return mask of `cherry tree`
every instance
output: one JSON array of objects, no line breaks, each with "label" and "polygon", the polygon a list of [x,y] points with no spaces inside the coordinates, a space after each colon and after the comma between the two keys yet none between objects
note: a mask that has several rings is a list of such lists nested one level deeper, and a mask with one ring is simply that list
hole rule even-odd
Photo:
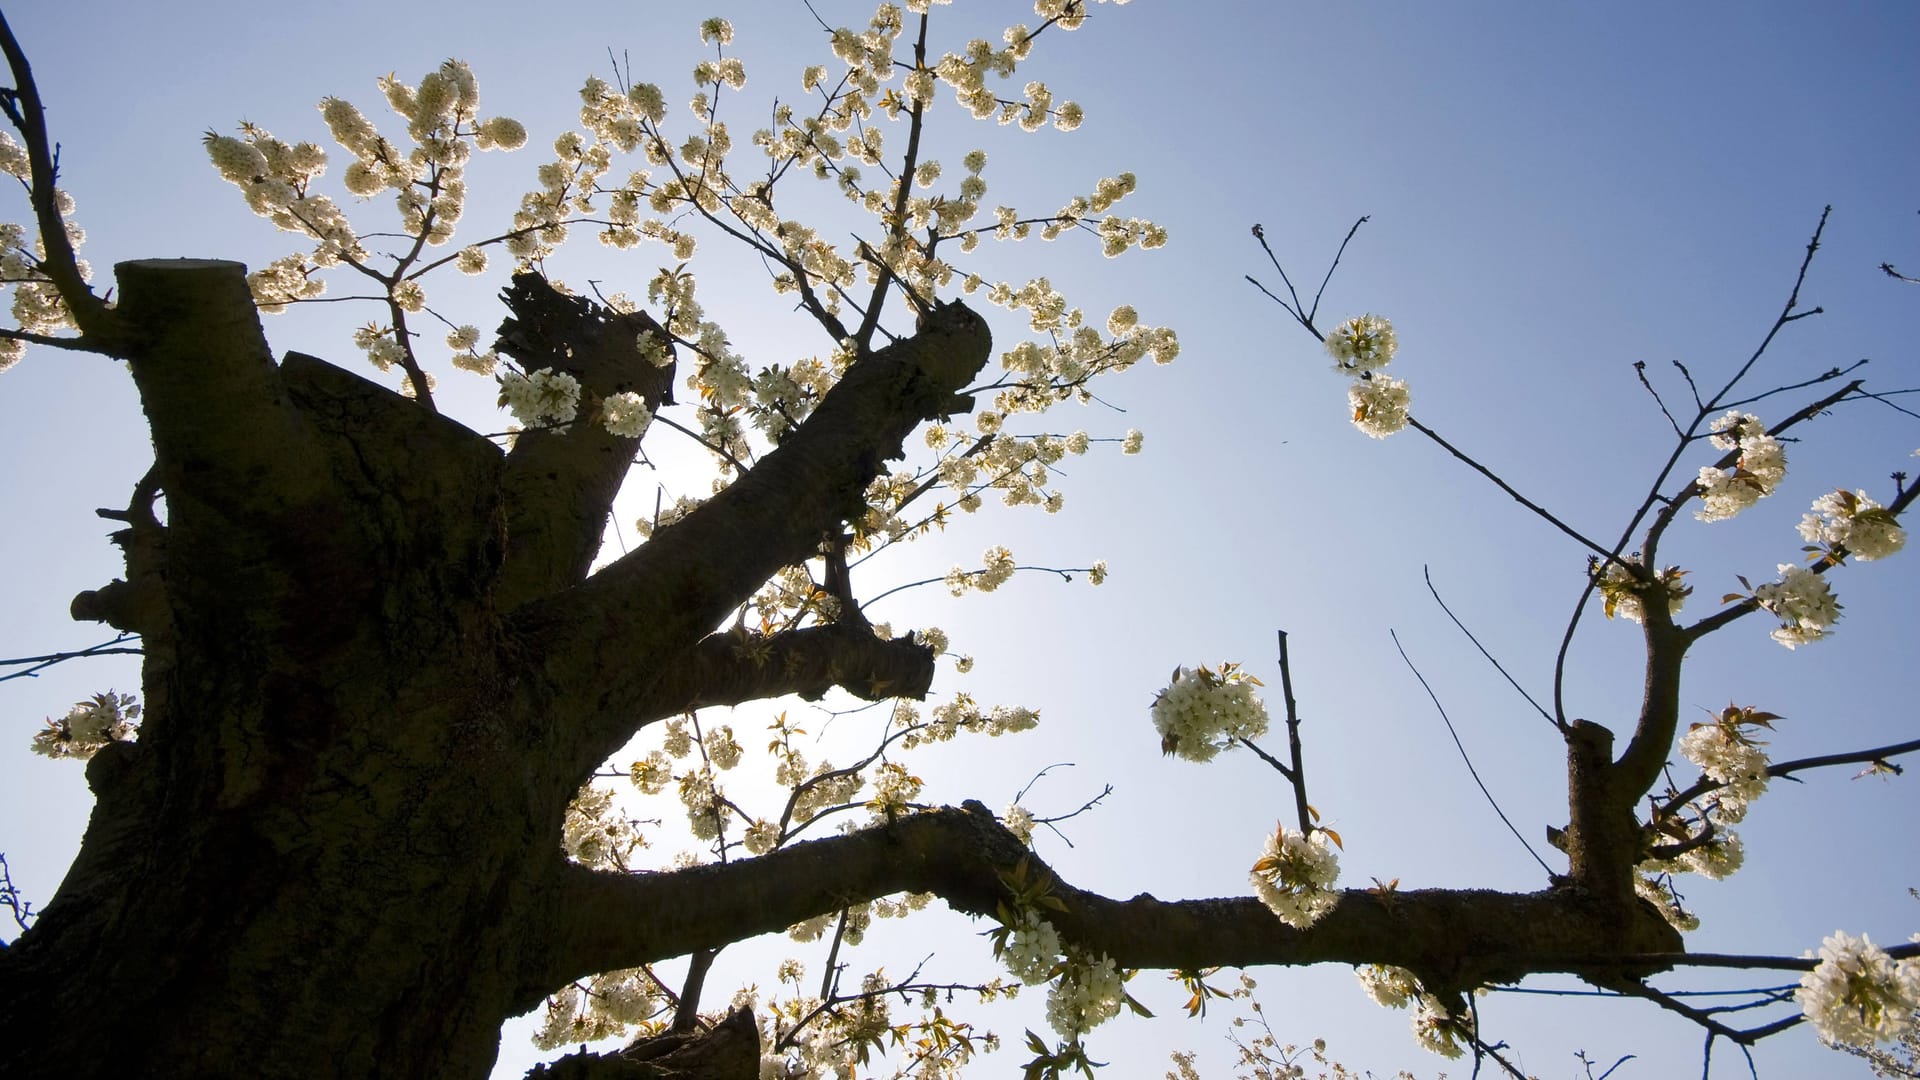
[{"label": "cherry tree", "polygon": [[[472,156],[533,150],[526,126],[481,107],[477,75],[461,62],[378,83],[390,119],[336,96],[318,103],[330,148],[253,123],[205,139],[213,168],[300,250],[255,270],[211,259],[121,262],[111,292],[96,292],[25,49],[0,25],[12,77],[0,164],[25,191],[30,222],[0,232],[17,329],[0,331],[0,366],[34,346],[124,359],[151,427],[155,464],[114,518],[126,576],[74,599],[74,617],[107,623],[144,656],[141,693],[104,692],[47,721],[34,748],[84,765],[98,802],[74,869],[41,912],[4,891],[25,932],[0,955],[0,1062],[11,1075],[484,1075],[504,1019],[540,1008],[544,1048],[623,1037],[628,1049],[563,1057],[553,1075],[951,1075],[993,1042],[957,1005],[1045,987],[1049,1033],[1027,1033],[1031,1076],[1094,1070],[1090,1031],[1132,1006],[1132,972],[1171,971],[1200,1012],[1211,997],[1259,1006],[1216,968],[1346,963],[1381,1004],[1411,1007],[1420,1044],[1519,1073],[1474,1011],[1475,991],[1555,972],[1648,1000],[1743,1048],[1800,1018],[1741,1028],[1657,988],[1675,967],[1771,967],[1807,973],[1796,1000],[1824,1038],[1899,1067],[1920,998],[1915,951],[1836,934],[1815,959],[1692,954],[1680,874],[1727,875],[1743,857],[1734,826],[1772,779],[1845,763],[1889,769],[1915,742],[1774,763],[1765,754],[1766,708],[1742,704],[1684,730],[1677,693],[1686,649],[1704,635],[1771,616],[1786,647],[1815,643],[1838,617],[1831,572],[1899,553],[1912,487],[1822,491],[1779,572],[1687,622],[1688,571],[1658,565],[1669,528],[1726,520],[1783,485],[1787,434],[1871,392],[1843,369],[1755,393],[1747,364],[1708,393],[1687,369],[1654,398],[1673,426],[1674,451],[1618,537],[1588,538],[1413,417],[1407,385],[1385,371],[1400,345],[1388,318],[1360,314],[1326,328],[1286,280],[1268,291],[1334,358],[1357,427],[1378,438],[1412,426],[1590,554],[1566,639],[1590,612],[1638,623],[1648,642],[1644,702],[1624,727],[1575,718],[1558,692],[1538,709],[1567,745],[1567,816],[1537,892],[1339,887],[1340,836],[1317,816],[1283,634],[1281,721],[1248,667],[1183,659],[1148,712],[1163,751],[1198,763],[1245,750],[1275,769],[1294,812],[1249,859],[1251,897],[1117,900],[1074,886],[1029,848],[1034,829],[1063,823],[1023,807],[925,806],[914,762],[952,740],[1014,735],[1039,723],[1035,708],[943,689],[972,665],[937,628],[896,629],[868,613],[890,591],[992,593],[1020,572],[1102,582],[1106,566],[1031,567],[998,543],[940,576],[873,590],[872,568],[997,499],[1009,512],[1052,513],[1065,503],[1057,465],[1081,454],[1140,451],[1138,430],[1062,430],[1060,406],[1094,401],[1113,374],[1178,355],[1178,338],[1129,305],[1089,314],[1042,276],[1003,281],[975,270],[989,246],[1039,238],[1092,243],[1110,258],[1165,244],[1159,225],[1115,210],[1135,192],[1133,176],[1091,177],[1039,208],[991,204],[988,156],[932,124],[971,119],[1071,132],[1083,111],[1019,68],[1091,16],[1084,0],[1045,0],[1000,39],[942,42],[933,3],[909,0],[852,29],[821,24],[831,48],[734,144],[744,71],[726,19],[705,20],[690,109],[621,67],[580,87],[580,128],[557,135],[511,222],[463,222]],[[840,959],[880,919],[937,903],[983,919],[1006,976],[977,981],[859,969]],[[709,243],[747,250],[817,335],[785,357],[745,357],[697,296],[699,252]],[[374,313],[352,340],[370,369],[270,349],[259,316],[341,298]],[[881,730],[823,753],[797,709],[752,734],[720,710],[785,697],[868,702]],[[722,949],[780,931],[824,953],[812,978],[796,960],[732,999],[707,980]],[[643,257],[644,300],[561,278],[561,247],[581,232]],[[706,472],[622,533],[610,516],[630,474],[689,447]],[[508,315],[491,336],[434,299],[439,280],[496,273]],[[441,379],[491,379],[502,410],[464,423],[442,413]],[[1325,1058],[1266,1037],[1244,1048],[1255,1074],[1280,1075]],[[660,860],[648,834],[687,833],[698,855]],[[1800,318],[1798,281],[1768,340]],[[1804,392],[1770,422],[1750,410]],[[997,342],[989,306],[1014,313]],[[113,1037],[64,1020],[99,1015]]]}]

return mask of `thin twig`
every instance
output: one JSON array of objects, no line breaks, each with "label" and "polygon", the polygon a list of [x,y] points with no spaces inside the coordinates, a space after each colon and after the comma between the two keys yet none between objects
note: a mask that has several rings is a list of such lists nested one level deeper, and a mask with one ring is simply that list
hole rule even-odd
[{"label": "thin twig", "polygon": [[1639,381],[1654,399],[1663,415],[1668,421],[1677,437],[1684,439],[1685,435],[1667,407],[1658,392],[1652,385],[1646,374],[1646,361],[1636,361],[1633,366]]},{"label": "thin twig", "polygon": [[1313,303],[1307,312],[1306,321],[1310,326],[1317,312],[1322,295],[1348,245],[1361,226],[1370,220],[1370,215],[1363,215],[1353,225],[1339,247],[1314,297]]},{"label": "thin twig", "polygon": [[21,934],[26,932],[39,914],[33,910],[33,904],[23,899],[20,890],[11,879],[10,867],[7,863],[5,853],[0,852],[0,904],[6,905]]},{"label": "thin twig", "polygon": [[133,655],[143,655],[144,649],[137,647],[120,647],[126,642],[139,639],[139,634],[122,633],[109,641],[80,650],[0,660],[0,667],[25,666],[23,670],[0,676],[0,682],[18,678],[36,677],[40,671],[68,660],[95,656],[120,654]]},{"label": "thin twig", "polygon": [[1551,876],[1554,872],[1537,853],[1514,826],[1499,806],[1480,777],[1443,706],[1427,681],[1410,659],[1398,641],[1397,634],[1390,630],[1390,634],[1400,655],[1435,705],[1473,779],[1502,822],[1542,868]]},{"label": "thin twig", "polygon": [[1528,499],[1492,471],[1447,441],[1430,428],[1409,415],[1408,424],[1432,440],[1455,457],[1488,479],[1515,500],[1558,529],[1605,560],[1612,561],[1616,556],[1565,523],[1541,506]]},{"label": "thin twig", "polygon": [[1431,579],[1430,567],[1423,565],[1423,576],[1430,593],[1441,608],[1483,656],[1536,711],[1563,733],[1567,727],[1558,721],[1530,695],[1482,644],[1451,610],[1441,597]]}]

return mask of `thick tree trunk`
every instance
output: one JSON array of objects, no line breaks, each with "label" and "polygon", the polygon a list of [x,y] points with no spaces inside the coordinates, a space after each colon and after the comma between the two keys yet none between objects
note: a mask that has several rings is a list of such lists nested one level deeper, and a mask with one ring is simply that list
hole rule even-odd
[{"label": "thick tree trunk", "polygon": [[98,801],[80,857],[42,919],[0,963],[0,998],[7,1002],[0,1071],[9,1076],[484,1076],[493,1061],[501,1018],[533,1005],[542,989],[515,983],[544,875],[570,786],[538,753],[543,693],[526,678],[490,597],[502,554],[501,453],[484,440],[317,360],[268,361],[239,271],[229,264],[132,264],[121,268],[125,314],[144,334],[134,371],[154,427],[159,483],[167,495],[167,525],[138,524],[124,536],[133,584],[85,597],[76,607],[144,634],[146,723],[139,743],[109,746],[88,767]]},{"label": "thick tree trunk", "polygon": [[[628,573],[630,592],[601,588],[594,604],[573,604],[635,444],[592,423],[598,398],[633,389],[659,407],[673,374],[640,360],[634,338],[652,322],[560,296],[535,277],[516,278],[501,345],[530,365],[570,370],[585,387],[582,418],[570,433],[526,435],[512,453],[387,391],[308,356],[273,364],[238,264],[181,260],[122,264],[118,321],[152,431],[166,519],[137,504],[123,533],[128,579],[76,599],[75,614],[141,633],[146,651],[144,725],[137,743],[109,745],[88,766],[98,801],[79,858],[38,923],[0,956],[0,1074],[8,1077],[327,1076],[484,1077],[495,1057],[500,1024],[583,970],[555,974],[556,886],[568,878],[558,840],[567,801],[606,749],[647,721],[697,703],[871,681],[871,692],[925,692],[932,654],[920,645],[825,629],[766,640],[784,658],[781,679],[745,662],[712,625],[780,565],[806,558],[927,409],[949,403],[987,355],[984,325],[960,308],[940,349],[908,344],[874,355],[820,411],[847,421],[794,436],[743,484],[772,494],[718,501],[679,547]],[[619,670],[595,669],[572,643],[596,632],[568,618],[573,609],[632,628]],[[700,545],[701,528],[738,537],[768,513],[781,523],[751,543]]]}]

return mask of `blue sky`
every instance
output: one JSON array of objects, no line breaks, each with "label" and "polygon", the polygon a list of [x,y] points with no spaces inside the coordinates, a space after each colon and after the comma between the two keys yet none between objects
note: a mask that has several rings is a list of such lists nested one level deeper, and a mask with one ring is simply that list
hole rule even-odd
[{"label": "blue sky", "polygon": [[[1315,801],[1346,838],[1343,882],[1537,889],[1542,876],[1473,789],[1436,714],[1391,647],[1391,627],[1437,690],[1493,792],[1530,841],[1565,820],[1561,747],[1426,597],[1421,572],[1528,688],[1543,687],[1585,565],[1580,550],[1411,432],[1377,443],[1347,425],[1343,388],[1312,341],[1241,279],[1275,281],[1247,230],[1259,221],[1296,280],[1315,281],[1353,220],[1371,214],[1328,290],[1322,316],[1377,311],[1395,320],[1415,414],[1579,528],[1613,536],[1672,445],[1663,419],[1632,373],[1640,360],[1672,403],[1685,394],[1670,361],[1713,383],[1742,363],[1778,312],[1822,205],[1835,209],[1802,298],[1826,310],[1785,332],[1754,375],[1758,390],[1859,360],[1877,389],[1919,386],[1920,292],[1877,271],[1886,260],[1920,271],[1920,84],[1910,63],[1920,15],[1911,5],[1178,4],[1140,0],[1043,39],[1024,74],[1087,106],[1081,131],[1028,135],[971,122],[941,98],[934,144],[950,165],[976,144],[989,151],[989,201],[1050,209],[1122,169],[1140,181],[1120,210],[1167,226],[1169,246],[1111,261],[1074,239],[983,251],[981,272],[1018,281],[1043,273],[1091,313],[1125,302],[1181,332],[1182,357],[1112,379],[1101,395],[1120,411],[1066,406],[1042,430],[1146,431],[1146,453],[1072,460],[1060,516],[990,509],[875,565],[863,592],[939,573],[999,542],[1037,566],[1112,565],[1105,587],[1027,574],[997,594],[950,599],[936,586],[884,600],[874,617],[945,628],[977,671],[935,687],[1042,709],[1036,733],[921,759],[931,800],[1005,803],[1041,767],[1065,761],[1027,800],[1039,812],[1067,811],[1112,783],[1114,794],[1039,850],[1075,883],[1121,896],[1244,893],[1246,868],[1290,798],[1256,760],[1231,755],[1207,767],[1160,757],[1146,707],[1174,665],[1238,659],[1272,682],[1274,629],[1289,630]],[[795,97],[802,65],[833,61],[803,4],[465,6],[457,18],[423,6],[72,3],[7,12],[35,64],[99,278],[116,259],[180,255],[267,262],[299,246],[252,215],[206,163],[198,137],[251,119],[289,140],[324,136],[314,102],[347,95],[379,121],[378,75],[414,80],[450,55],[471,63],[485,107],[525,122],[531,148],[476,164],[466,228],[502,223],[610,49],[681,102],[707,14],[731,17],[750,77],[733,120],[742,136],[773,94]],[[68,599],[118,572],[95,507],[121,505],[150,458],[130,382],[111,360],[39,351],[0,378],[0,559],[0,657],[82,646],[107,636],[65,620]],[[1838,926],[1891,944],[1920,927],[1910,825],[1920,814],[1912,781],[1849,780],[1843,769],[1776,786],[1744,826],[1749,867],[1723,883],[1698,885],[1696,950],[1798,954]],[[1920,732],[1902,677],[1913,659],[1920,567],[1911,553],[1835,574],[1845,614],[1832,640],[1787,653],[1751,617],[1695,650],[1682,700],[1705,709],[1750,702],[1788,717],[1772,738],[1776,760],[1882,744]],[[1782,492],[1729,524],[1677,526],[1665,550],[1698,588],[1688,613],[1798,555],[1794,524],[1813,497],[1843,484],[1888,497],[1892,469],[1919,470],[1920,423],[1884,407],[1854,405],[1803,430]],[[79,840],[88,801],[79,768],[26,752],[40,719],[105,686],[134,689],[134,666],[101,659],[0,685],[0,843],[28,894],[48,898]],[[1645,1005],[1499,997],[1487,1002],[1488,1022],[1540,1076],[1577,1076],[1572,1051],[1641,1057],[1614,1075],[1657,1077],[1698,1066],[1694,1029]],[[1354,1065],[1434,1071],[1395,1015],[1368,1003],[1343,969],[1257,973],[1282,1038],[1326,1037]],[[758,266],[707,237],[695,262],[702,298],[752,364],[830,348],[767,289]],[[1092,1046],[1126,1075],[1158,1073],[1169,1047],[1200,1048],[1224,1075],[1223,1025],[1177,1019],[1179,994],[1149,973],[1132,986],[1163,1018],[1096,1031]],[[1638,634],[1587,613],[1568,686],[1575,715],[1619,723],[1639,692]],[[326,304],[266,322],[276,348],[310,351],[368,373],[347,332],[373,312]],[[561,275],[640,293],[664,252],[603,253],[583,234],[555,263]],[[887,964],[904,970],[937,938],[938,963],[988,973],[976,928],[941,914]],[[965,0],[936,10],[936,50],[1032,17],[1025,5]],[[1796,1031],[1761,1045],[1762,1075],[1842,1074],[1853,1065]],[[493,325],[498,274],[434,292],[459,321]],[[440,368],[448,401],[490,431],[490,384]],[[863,25],[865,4],[815,0],[829,22]],[[623,497],[627,519],[653,504],[652,479]],[[1022,1013],[982,1019],[1018,1043]],[[1017,341],[1022,321],[998,314],[1000,341]]]}]

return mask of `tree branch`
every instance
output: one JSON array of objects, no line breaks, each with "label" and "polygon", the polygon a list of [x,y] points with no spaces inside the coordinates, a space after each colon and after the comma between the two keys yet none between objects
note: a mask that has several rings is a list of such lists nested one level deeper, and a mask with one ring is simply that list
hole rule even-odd
[{"label": "tree branch", "polygon": [[566,432],[529,431],[521,433],[507,459],[503,482],[507,520],[507,546],[497,589],[498,608],[506,612],[582,581],[598,551],[612,503],[632,463],[639,440],[610,434],[596,416],[599,401],[618,392],[639,392],[653,413],[672,401],[673,366],[657,367],[641,355],[637,342],[643,332],[668,337],[655,320],[643,312],[621,315],[583,298],[562,295],[536,273],[517,273],[502,298],[514,314],[500,324],[497,348],[530,371],[548,368],[575,376],[583,389],[579,417]]},{"label": "tree branch", "polygon": [[958,391],[970,382],[989,357],[992,341],[984,320],[957,302],[933,311],[914,336],[860,357],[809,418],[736,482],[679,521],[655,531],[649,542],[573,588],[522,609],[520,630],[541,654],[571,716],[580,717],[577,745],[566,752],[572,770],[584,775],[630,736],[633,711],[692,648],[780,568],[815,555],[820,539],[865,510],[865,489],[887,460],[901,455],[903,439],[923,420],[951,414]]},{"label": "tree branch", "polygon": [[1054,874],[977,802],[964,807],[925,811],[843,836],[796,844],[758,858],[650,875],[613,875],[560,863],[549,888],[555,938],[551,948],[525,954],[549,966],[530,975],[532,984],[552,987],[595,972],[636,966],[783,929],[822,913],[898,892],[933,892],[968,915],[991,915],[1007,893],[1001,875],[1026,860],[1028,881],[1047,881],[1062,907],[1047,916],[1064,938],[1129,968],[1196,969],[1218,965],[1380,963],[1408,967],[1433,989],[1467,988],[1548,971],[1641,978],[1666,965],[1610,962],[1607,956],[1679,953],[1680,937],[1647,905],[1603,912],[1576,889],[1517,894],[1469,890],[1395,891],[1391,905],[1364,891],[1347,891],[1335,909],[1305,932],[1288,927],[1252,897],[1164,902],[1145,894],[1119,901],[1077,889]]},{"label": "tree branch", "polygon": [[[1797,759],[1770,766],[1767,770],[1767,775],[1774,778],[1789,777],[1802,770],[1829,766],[1880,762],[1897,755],[1920,752],[1920,739],[1870,749]],[[1655,810],[1656,816],[1670,815],[1692,800],[1727,785],[1703,776],[1688,788],[1671,796]]]},{"label": "tree branch", "polygon": [[655,685],[642,715],[649,720],[710,706],[727,706],[790,694],[814,701],[836,686],[871,702],[893,697],[923,698],[930,688],[934,672],[933,650],[911,636],[887,640],[876,637],[868,627],[838,623],[762,636],[737,630],[708,636],[682,657],[681,661]]},{"label": "tree branch", "polygon": [[16,85],[12,91],[0,92],[0,105],[23,137],[30,167],[29,196],[46,255],[40,266],[63,299],[83,337],[92,339],[90,349],[125,358],[120,321],[102,299],[94,295],[81,276],[78,261],[56,202],[57,161],[47,129],[44,108],[26,55],[5,18],[0,13],[0,51],[4,51]]},{"label": "tree branch", "polygon": [[256,532],[265,551],[282,546],[286,522],[262,520],[311,506],[330,490],[326,472],[320,465],[312,430],[289,405],[279,369],[274,364],[241,263],[179,259],[123,262],[115,266],[123,300],[115,314],[123,322],[131,369],[153,437],[158,485],[167,495],[169,531],[194,546],[198,529],[222,548],[234,545],[233,530]]}]

